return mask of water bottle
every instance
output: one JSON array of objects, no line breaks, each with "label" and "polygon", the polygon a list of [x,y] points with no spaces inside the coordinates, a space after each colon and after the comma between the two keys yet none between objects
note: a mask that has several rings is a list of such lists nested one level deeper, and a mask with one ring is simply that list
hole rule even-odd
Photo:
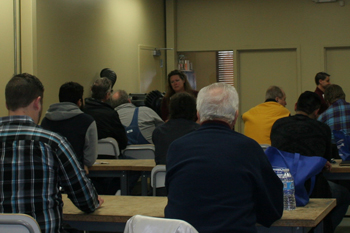
[{"label": "water bottle", "polygon": [[284,193],[284,210],[293,210],[296,208],[295,193],[294,180],[289,170],[290,169],[285,168],[284,170],[283,168],[283,175],[281,180],[283,184],[284,188],[283,187]]}]

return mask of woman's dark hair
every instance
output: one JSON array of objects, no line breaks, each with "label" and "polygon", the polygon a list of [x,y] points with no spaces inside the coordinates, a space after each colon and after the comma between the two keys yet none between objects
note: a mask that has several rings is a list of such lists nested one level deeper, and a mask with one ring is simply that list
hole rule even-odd
[{"label": "woman's dark hair", "polygon": [[189,82],[188,81],[186,74],[179,70],[172,70],[168,75],[168,82],[166,94],[165,93],[164,99],[170,100],[169,99],[170,97],[175,94],[175,92],[172,88],[170,80],[171,77],[175,75],[179,75],[179,77],[184,81],[184,90],[189,93],[192,94],[193,92],[193,90]]}]

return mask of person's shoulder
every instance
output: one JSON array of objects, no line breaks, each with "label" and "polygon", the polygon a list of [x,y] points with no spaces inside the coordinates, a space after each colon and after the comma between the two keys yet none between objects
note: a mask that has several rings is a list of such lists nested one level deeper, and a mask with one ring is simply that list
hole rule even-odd
[{"label": "person's shoulder", "polygon": [[139,108],[139,112],[141,112],[152,113],[153,115],[153,113],[158,115],[153,109],[147,106],[139,106],[141,107],[137,107]]},{"label": "person's shoulder", "polygon": [[86,113],[83,112],[80,114],[76,116],[80,119],[78,120],[82,122],[90,123],[90,124],[95,121],[93,117],[90,115]]},{"label": "person's shoulder", "polygon": [[54,144],[54,143],[59,144],[66,140],[65,137],[64,137],[58,133],[45,129],[38,125],[32,128],[34,133],[37,137],[36,137],[38,141],[42,141],[43,143]]},{"label": "person's shoulder", "polygon": [[287,117],[283,117],[276,120],[275,123],[279,123],[289,121],[293,121],[294,117],[295,116],[289,116]]},{"label": "person's shoulder", "polygon": [[246,116],[253,113],[255,111],[259,108],[260,108],[263,103],[259,104],[251,108],[245,112],[243,113],[242,117]]}]

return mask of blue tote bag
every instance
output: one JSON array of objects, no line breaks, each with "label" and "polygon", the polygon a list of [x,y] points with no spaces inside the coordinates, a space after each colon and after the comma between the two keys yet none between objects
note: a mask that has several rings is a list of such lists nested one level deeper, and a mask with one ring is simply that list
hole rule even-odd
[{"label": "blue tote bag", "polygon": [[[291,174],[294,178],[295,192],[296,206],[305,206],[309,201],[309,197],[313,190],[315,183],[315,179],[316,175],[320,173],[328,160],[318,156],[312,156],[314,157],[300,155],[299,153],[292,153],[281,151],[274,147],[269,147],[264,151],[273,167],[284,167],[289,169]],[[304,185],[308,179],[311,179],[311,185],[310,189],[308,193]]]},{"label": "blue tote bag", "polygon": [[333,130],[333,134],[338,150],[339,155],[343,161],[349,161],[350,159],[350,136],[346,135],[345,135],[343,131]]}]

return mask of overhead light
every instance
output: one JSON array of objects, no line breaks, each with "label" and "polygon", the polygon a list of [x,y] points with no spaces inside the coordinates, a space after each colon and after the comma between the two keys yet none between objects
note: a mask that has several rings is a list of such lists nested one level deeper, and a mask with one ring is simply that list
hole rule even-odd
[{"label": "overhead light", "polygon": [[313,0],[314,2],[319,3],[324,3],[331,2],[335,2],[338,0]]}]

